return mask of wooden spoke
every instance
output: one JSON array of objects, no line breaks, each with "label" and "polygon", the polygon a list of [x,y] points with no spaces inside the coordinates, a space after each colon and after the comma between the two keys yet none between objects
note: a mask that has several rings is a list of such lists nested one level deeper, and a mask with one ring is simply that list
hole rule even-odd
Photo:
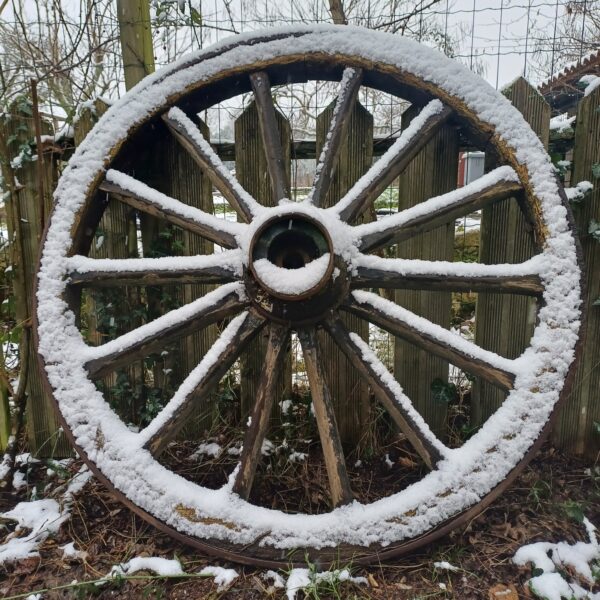
[{"label": "wooden spoke", "polygon": [[241,255],[239,250],[228,250],[221,253],[207,255],[128,259],[95,259],[78,255],[68,258],[68,275],[70,284],[85,287],[102,287],[122,285],[157,285],[191,283],[198,284],[220,284],[232,282],[238,279],[236,275],[241,264]]},{"label": "wooden spoke", "polygon": [[169,441],[173,439],[186,423],[198,399],[204,397],[212,391],[244,350],[265,325],[266,320],[253,311],[248,311],[235,318],[227,327],[200,363],[188,376],[172,400],[146,429],[140,434],[146,437],[145,447],[156,457],[163,451]]},{"label": "wooden spoke", "polygon": [[398,259],[387,259],[376,256],[364,256],[360,257],[356,275],[351,280],[351,288],[381,288],[444,291],[464,291],[506,293],[540,296],[544,289],[536,268],[537,261],[531,260],[521,264],[507,265],[489,265],[474,263]]},{"label": "wooden spoke", "polygon": [[504,166],[496,169],[460,189],[430,199],[377,222],[356,226],[356,232],[359,237],[359,246],[362,252],[370,252],[380,247],[394,244],[445,224],[491,204],[515,195],[522,191],[517,175],[510,167]]},{"label": "wooden spoke", "polygon": [[360,375],[371,388],[376,398],[383,406],[429,468],[433,468],[444,456],[444,447],[434,435],[403,393],[398,383],[382,364],[358,335],[350,333],[340,318],[336,316],[324,321],[324,327]]},{"label": "wooden spoke", "polygon": [[164,121],[175,138],[190,155],[209,178],[214,186],[223,196],[245,222],[249,222],[256,211],[257,203],[243,188],[223,163],[196,125],[183,111],[175,107],[162,117]]},{"label": "wooden spoke", "polygon": [[352,222],[371,204],[375,201],[392,182],[397,178],[413,159],[448,119],[452,113],[451,109],[445,106],[438,100],[432,100],[402,133],[398,139],[374,165],[356,183],[339,203],[336,208],[344,222]]},{"label": "wooden spoke", "polygon": [[113,195],[121,201],[141,211],[165,220],[186,230],[197,234],[226,248],[237,248],[237,243],[235,237],[241,230],[239,224],[225,221],[194,207],[187,205],[152,188],[138,180],[124,173],[111,169],[106,174],[106,179],[99,185],[100,189]]},{"label": "wooden spoke", "polygon": [[104,344],[89,349],[90,358],[85,365],[91,378],[99,378],[137,359],[143,358],[163,348],[171,342],[239,312],[248,305],[241,283],[233,283],[225,285],[182,307],[171,311],[149,323]]},{"label": "wooden spoke", "polygon": [[309,382],[313,406],[328,474],[331,498],[334,507],[352,502],[353,497],[347,473],[343,450],[331,399],[322,366],[323,364],[315,328],[297,330],[300,341]]},{"label": "wooden spoke", "polygon": [[512,361],[485,350],[463,338],[389,301],[369,292],[355,291],[347,304],[342,305],[343,309],[361,317],[394,335],[402,338],[448,361],[463,370],[478,376],[505,390],[512,389],[515,377]]},{"label": "wooden spoke", "polygon": [[290,191],[287,181],[285,160],[276,119],[276,114],[272,96],[269,78],[266,72],[258,72],[250,75],[250,79],[255,98],[258,111],[259,125],[273,190],[276,201],[290,197]]},{"label": "wooden spoke", "polygon": [[355,103],[362,80],[363,73],[362,69],[348,67],[344,71],[338,96],[327,135],[318,162],[312,189],[308,201],[317,206],[322,206],[331,184],[331,180],[338,161],[339,153],[346,136],[351,114]]},{"label": "wooden spoke", "polygon": [[250,424],[245,434],[241,459],[241,464],[234,483],[233,491],[245,499],[249,497],[257,467],[261,456],[262,446],[268,427],[276,392],[277,385],[285,356],[289,343],[289,328],[283,325],[273,324],[270,327],[269,337],[266,354]]}]

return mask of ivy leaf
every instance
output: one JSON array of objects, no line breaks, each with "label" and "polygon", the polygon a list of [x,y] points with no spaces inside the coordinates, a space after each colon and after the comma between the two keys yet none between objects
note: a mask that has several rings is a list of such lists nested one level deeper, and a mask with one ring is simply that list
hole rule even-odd
[{"label": "ivy leaf", "polygon": [[563,506],[565,512],[568,517],[573,519],[579,523],[583,523],[585,516],[581,505],[576,502],[566,502]]},{"label": "ivy leaf", "polygon": [[599,179],[600,177],[600,163],[594,163],[591,168],[594,178]]},{"label": "ivy leaf", "polygon": [[200,12],[196,9],[192,7],[191,10],[191,20],[193,24],[200,26],[202,26],[203,22],[202,16]]},{"label": "ivy leaf", "polygon": [[439,378],[432,380],[431,389],[433,393],[433,399],[436,401],[448,404],[457,398],[457,389],[455,384],[444,381]]}]

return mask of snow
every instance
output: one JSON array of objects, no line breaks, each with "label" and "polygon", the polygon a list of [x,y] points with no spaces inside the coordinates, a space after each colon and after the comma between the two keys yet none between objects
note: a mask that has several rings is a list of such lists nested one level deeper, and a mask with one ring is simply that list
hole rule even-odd
[{"label": "snow", "polygon": [[330,266],[332,258],[329,253],[325,253],[320,257],[310,262],[301,268],[295,269],[288,269],[280,267],[272,263],[267,259],[260,259],[254,262],[253,266],[257,276],[268,288],[278,293],[288,295],[299,295],[308,291],[317,286],[325,276]]},{"label": "snow", "polygon": [[569,187],[565,188],[565,192],[569,201],[574,203],[580,202],[592,191],[594,186],[591,182],[584,180],[577,183],[575,187]]},{"label": "snow", "polygon": [[173,269],[191,271],[206,269],[217,267],[228,270],[237,277],[241,276],[242,257],[240,250],[226,250],[217,254],[185,256],[171,256],[155,258],[117,259],[98,259],[77,255],[69,257],[66,262],[68,274],[78,273],[83,274],[98,271],[119,273],[120,272],[136,272],[140,273],[149,272],[167,272]]},{"label": "snow", "polygon": [[[584,522],[589,538],[589,542],[577,542],[573,544],[566,542],[538,542],[521,547],[513,557],[513,562],[521,567],[531,563],[534,568],[541,570],[541,574],[529,580],[530,587],[541,597],[550,600],[581,598],[600,600],[600,593],[594,594],[590,591],[586,591],[579,583],[585,583],[589,586],[593,586],[595,579],[591,568],[592,563],[600,559],[600,547],[597,539],[595,526],[585,517]],[[566,573],[577,575],[581,581],[568,581]]]},{"label": "snow", "polygon": [[53,499],[45,499],[29,502],[20,502],[11,510],[0,514],[0,517],[18,522],[15,531],[16,535],[27,529],[32,530],[21,537],[13,537],[9,535],[7,541],[0,546],[0,565],[40,555],[37,549],[41,543],[45,541],[49,535],[58,531],[60,527],[68,518],[68,513],[61,512],[58,502]]},{"label": "snow", "polygon": [[110,579],[116,577],[126,575],[131,575],[140,571],[149,571],[164,577],[175,577],[185,574],[178,559],[166,559],[162,557],[134,557],[127,562],[113,566],[106,579]]},{"label": "snow", "polygon": [[210,576],[214,577],[214,580],[218,587],[216,591],[220,592],[229,588],[233,582],[238,577],[238,573],[233,569],[228,569],[216,566],[207,566],[200,571],[199,575],[204,576]]},{"label": "snow", "polygon": [[278,589],[282,589],[286,587],[285,581],[281,575],[275,571],[269,570],[261,574],[261,578],[266,581],[273,581],[272,587]]},{"label": "snow", "polygon": [[450,563],[446,561],[441,561],[437,562],[434,562],[434,568],[440,570],[455,571],[453,572],[459,571],[459,569]]},{"label": "snow", "polygon": [[467,197],[483,192],[501,182],[519,182],[518,177],[515,171],[509,166],[501,166],[478,178],[465,186],[417,204],[407,209],[381,219],[355,227],[354,230],[359,246],[366,246],[365,242],[371,235],[388,233],[392,234],[441,209],[447,209],[462,204]]},{"label": "snow", "polygon": [[584,92],[584,97],[590,95],[596,88],[600,87],[600,77],[596,75],[591,74],[585,75],[580,78],[579,82],[585,85]]},{"label": "snow", "polygon": [[229,186],[242,200],[249,209],[253,215],[257,215],[264,211],[264,207],[257,202],[239,183],[232,174],[226,167],[196,126],[182,110],[176,107],[172,107],[168,113],[169,118],[175,120],[185,131],[208,159],[212,169],[226,181]]},{"label": "snow", "polygon": [[[374,544],[387,545],[418,536],[474,505],[510,473],[540,434],[558,400],[568,370],[572,362],[580,325],[581,292],[575,245],[559,195],[553,166],[537,137],[510,102],[466,68],[428,48],[398,36],[351,27],[307,26],[268,31],[271,41],[260,40],[260,34],[244,34],[192,55],[146,78],[107,111],[89,136],[76,150],[55,191],[55,206],[43,251],[37,299],[39,350],[45,361],[46,374],[77,445],[120,492],[139,507],[180,532],[201,538],[208,537],[243,545],[257,542],[268,548],[331,547],[343,542],[364,547]],[[232,493],[231,488],[207,489],[170,472],[142,448],[147,432],[133,433],[120,420],[89,379],[84,365],[89,351],[64,298],[71,230],[74,220],[102,173],[110,167],[111,148],[117,148],[138,125],[163,111],[163,103],[183,91],[197,89],[228,68],[239,71],[259,63],[301,55],[307,58],[324,50],[338,57],[358,55],[379,69],[402,70],[403,76],[425,80],[429,92],[466,107],[494,129],[503,146],[515,152],[506,158],[538,200],[544,216],[543,262],[539,274],[546,291],[530,347],[519,360],[522,367],[505,402],[463,447],[448,451],[435,470],[405,489],[366,506],[355,502],[322,515],[288,514],[252,505]],[[342,223],[334,209],[321,209],[301,203],[285,203],[267,210],[247,225],[213,219],[235,237],[246,262],[252,234],[269,218],[298,211],[319,221],[332,237],[335,252],[351,270],[359,255],[355,228]],[[192,217],[212,226],[211,216],[198,211]],[[202,362],[204,368],[220,357],[218,352]],[[191,520],[175,508],[181,505],[190,509]],[[183,204],[175,203],[177,211],[187,211]],[[158,204],[170,199],[158,195]],[[403,213],[383,219],[377,226]]]},{"label": "snow", "polygon": [[195,207],[186,204],[152,188],[144,183],[126,174],[110,168],[106,173],[106,181],[145,199],[162,210],[174,213],[181,218],[234,236],[239,235],[242,230],[241,224],[224,220]]},{"label": "snow", "polygon": [[438,114],[443,110],[443,103],[436,99],[431,101],[411,122],[392,145],[376,163],[354,185],[341,201],[336,204],[331,210],[339,214],[343,213],[349,207],[360,197],[364,194],[366,190],[377,176],[386,171],[397,158],[400,153],[412,142],[419,133],[426,121]]},{"label": "snow", "polygon": [[70,542],[65,545],[61,546],[61,548],[63,551],[63,558],[72,559],[77,559],[84,560],[88,558],[88,553],[84,551],[76,550],[74,542]]},{"label": "snow", "polygon": [[549,127],[551,131],[554,131],[560,134],[572,129],[576,120],[576,115],[568,116],[568,113],[564,113],[551,118],[550,121]]},{"label": "snow", "polygon": [[286,590],[287,600],[295,600],[297,596],[298,592],[306,590],[316,590],[320,584],[334,584],[338,582],[350,582],[355,584],[368,585],[367,579],[363,577],[352,577],[347,569],[318,572],[313,571],[306,568],[295,568],[290,571],[286,585]]},{"label": "snow", "polygon": [[222,453],[222,447],[217,443],[211,442],[213,443],[201,443],[190,457],[191,458],[197,458],[204,455],[216,458]]}]

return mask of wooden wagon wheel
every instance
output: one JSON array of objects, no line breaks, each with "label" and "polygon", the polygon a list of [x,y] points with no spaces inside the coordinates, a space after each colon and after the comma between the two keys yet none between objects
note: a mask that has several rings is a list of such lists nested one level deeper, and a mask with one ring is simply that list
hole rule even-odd
[{"label": "wooden wagon wheel", "polygon": [[[536,135],[507,100],[471,72],[437,53],[408,40],[354,28],[312,27],[242,36],[200,52],[149,77],[110,109],[75,153],[60,182],[38,274],[37,335],[43,369],[70,438],[95,473],[132,509],[175,537],[216,554],[252,564],[271,565],[304,560],[305,553],[324,564],[336,560],[365,562],[405,552],[435,538],[481,509],[500,493],[539,445],[572,370],[581,317],[581,276],[568,208],[551,163]],[[303,350],[335,510],[319,515],[286,514],[247,502],[274,398],[275,381],[290,330],[297,331]],[[316,338],[318,327],[330,334],[431,471],[418,483],[366,506],[353,500]],[[364,340],[346,329],[339,314],[348,311],[510,392],[504,404],[462,448],[450,449],[438,440]],[[182,427],[196,397],[209,391],[221,378],[250,340],[267,327],[268,347],[259,391],[239,465],[222,489],[203,488],[167,470],[155,458]],[[386,287],[438,290],[470,290],[531,295],[538,298],[538,321],[529,347],[520,358],[509,360],[481,348],[365,289]],[[494,265],[385,259],[370,253],[508,197],[518,197],[535,239],[539,254],[520,265]],[[227,318],[231,319],[217,342],[162,411],[142,432],[133,432],[113,413],[92,380],[164,346],[169,340]],[[444,122],[457,125],[501,165],[469,185],[373,223],[349,225],[393,181]],[[327,140],[319,159],[313,188],[306,201],[290,203],[270,86],[312,80],[342,81]],[[114,167],[126,142],[161,119],[238,214],[240,223],[227,222],[165,195]],[[222,284],[215,291],[99,347],[88,347],[75,323],[78,292],[83,286],[206,282]],[[321,208],[360,84],[403,97],[423,109],[389,149],[334,208]],[[192,120],[201,109],[248,90],[255,93],[272,188],[280,202],[276,208],[264,208],[242,188],[220,160]],[[225,250],[214,255],[159,259],[95,260],[86,256],[108,195],[213,241]]]}]

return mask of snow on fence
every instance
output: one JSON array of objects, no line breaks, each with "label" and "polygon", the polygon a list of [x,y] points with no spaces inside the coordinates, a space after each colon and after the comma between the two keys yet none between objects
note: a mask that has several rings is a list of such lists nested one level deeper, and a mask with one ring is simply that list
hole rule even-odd
[{"label": "snow on fence", "polygon": [[[12,278],[16,322],[29,333],[32,312],[34,271],[43,228],[49,217],[51,194],[63,161],[69,159],[73,140],[53,138],[51,124],[39,120],[43,141],[40,149],[36,146],[35,121],[30,102],[22,101],[0,117],[2,167],[6,220],[11,246],[10,264],[2,265]],[[595,457],[600,446],[600,362],[597,349],[600,345],[600,224],[600,186],[583,198],[575,195],[574,212],[585,257],[588,320],[574,387],[554,427],[554,443],[570,452]],[[450,327],[452,302],[473,303],[475,315],[475,342],[510,359],[519,355],[528,342],[536,314],[529,298],[488,293],[457,298],[449,292],[381,290],[382,295],[445,327]],[[116,410],[129,421],[151,420],[157,409],[199,361],[220,333],[216,323],[156,355],[105,378],[102,387]],[[525,116],[563,170],[570,186],[600,177],[600,87],[583,98],[568,128],[550,128],[550,107],[531,85],[520,77],[504,92]],[[195,234],[168,227],[159,219],[138,214],[133,207],[111,200],[90,248],[90,257],[123,258],[146,256],[212,254],[214,245]],[[82,312],[89,341],[98,345],[175,306],[192,301],[213,289],[208,285],[175,285],[164,288],[128,285],[112,296],[100,289],[84,294]],[[127,165],[118,165],[160,191],[222,217],[230,218],[208,179],[159,124],[148,143],[153,162],[143,164],[139,156],[131,156]],[[460,133],[446,126],[432,139],[384,195],[393,210],[403,209],[456,187],[460,152],[473,150],[462,146]],[[406,341],[390,339],[386,347],[395,349],[395,358],[385,355],[386,364],[393,364],[397,378],[433,430],[443,438],[449,425],[449,407],[434,384],[460,376],[457,369],[443,360],[429,356]],[[468,233],[479,247],[479,260],[488,263],[522,262],[532,255],[529,237],[516,200],[483,209],[480,229],[471,226]],[[235,144],[214,145],[223,160],[235,161],[236,175],[243,186],[266,206],[273,203],[266,158],[258,130],[258,111],[252,102],[235,122]],[[65,457],[69,452],[51,402],[41,384],[31,334],[22,336],[21,368],[27,369],[27,424],[32,453]],[[327,370],[336,374],[331,386],[342,437],[347,444],[364,442],[370,423],[368,392],[344,356],[330,348],[326,353]],[[373,140],[372,116],[358,104],[350,120],[348,138],[326,204],[340,197],[367,168],[390,145],[391,140]],[[198,405],[195,431],[210,428],[217,402],[229,399],[231,388],[240,385],[241,413],[250,413],[263,360],[265,340],[258,338],[244,355],[230,381],[217,394],[216,403],[207,399]],[[398,245],[393,251],[397,257],[452,261],[467,232],[466,219],[458,229],[444,226]],[[330,106],[318,117],[316,143],[291,141],[289,124],[283,114],[276,115],[286,162],[288,185],[292,159],[319,156],[333,111]],[[477,381],[470,391],[472,425],[483,423],[503,399],[503,392]],[[82,110],[75,126],[74,141],[79,144],[105,106],[98,102]],[[292,363],[302,372],[302,361],[288,356],[279,385],[284,401],[300,378],[292,378]],[[383,347],[381,333],[370,331],[356,317],[348,315],[348,325],[364,339],[376,336],[378,347]],[[8,382],[0,377],[2,416],[8,411]],[[3,416],[0,442],[8,437],[8,420]],[[375,209],[360,218],[367,221],[376,218]],[[466,248],[464,238],[459,248],[463,261]],[[408,111],[402,125],[411,117]]]}]

